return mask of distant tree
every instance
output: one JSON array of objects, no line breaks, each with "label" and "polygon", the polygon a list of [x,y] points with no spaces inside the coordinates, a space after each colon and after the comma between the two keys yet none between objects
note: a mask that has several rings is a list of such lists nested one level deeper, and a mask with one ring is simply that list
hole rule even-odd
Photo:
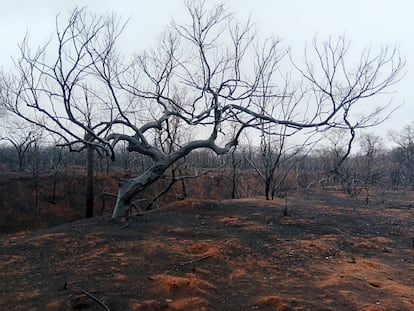
[{"label": "distant tree", "polygon": [[[53,182],[52,193],[50,197],[50,202],[54,204],[56,203],[57,191],[58,179],[58,175],[61,170],[62,170],[62,166],[64,165],[64,149],[61,147],[54,147],[56,146],[45,148],[48,154],[49,160],[49,165],[53,172]],[[59,142],[56,142],[55,145],[59,145]]]},{"label": "distant tree", "polygon": [[388,173],[384,166],[383,160],[384,150],[382,140],[380,136],[373,133],[364,133],[360,138],[359,142],[361,149],[360,159],[362,163],[358,170],[359,175],[366,185],[379,185],[384,182],[385,176]]},{"label": "distant tree", "polygon": [[[235,146],[231,152],[230,153],[231,182],[231,199],[236,199],[237,197],[238,189],[237,191],[237,186],[239,182],[239,176],[238,172],[240,168],[242,162],[245,157],[246,156],[242,156],[246,153],[245,152],[244,148],[237,148],[240,146]],[[242,149],[241,151],[237,152],[238,150]]]},{"label": "distant tree", "polygon": [[[276,180],[276,174],[279,170],[282,164],[294,158],[293,157],[301,148],[294,151],[288,147],[288,136],[292,136],[296,131],[291,131],[288,127],[280,125],[276,123],[271,123],[259,119],[257,128],[260,134],[260,145],[258,150],[250,151],[249,155],[246,159],[249,164],[256,172],[264,185],[264,193],[267,200],[273,199],[277,188],[279,188],[288,174],[288,169],[281,175],[279,181]],[[272,93],[273,81],[272,76],[266,75],[261,78],[260,81],[263,92],[262,96],[251,100],[255,101],[262,111],[283,120],[289,120],[293,118],[292,114],[296,112],[296,107],[302,99],[303,93],[298,96],[290,96],[290,86],[288,77],[281,77],[280,94],[279,98],[275,98],[271,96],[267,96],[267,92]]]},{"label": "distant tree", "polygon": [[[128,143],[128,152],[137,152],[151,159],[152,165],[141,175],[124,180],[120,184],[113,217],[125,216],[129,212],[133,198],[148,186],[163,176],[167,169],[197,149],[208,149],[218,155],[225,154],[239,143],[241,133],[246,130],[260,130],[262,124],[274,124],[287,128],[286,136],[303,129],[322,131],[335,127],[358,127],[376,123],[381,109],[370,109],[364,105],[365,116],[354,109],[365,99],[382,93],[400,79],[404,64],[396,49],[384,48],[378,54],[362,53],[355,65],[347,60],[349,44],[342,38],[320,44],[315,41],[312,49],[317,61],[307,52],[304,65],[288,63],[287,49],[282,47],[281,41],[273,38],[261,41],[251,21],[240,23],[221,4],[207,8],[206,1],[186,1],[189,22],[181,24],[174,22],[167,29],[156,47],[137,55],[129,62],[117,52],[117,41],[124,27],[115,16],[89,16],[84,9],[75,9],[63,26],[57,19],[55,35],[48,44],[33,51],[27,36],[20,45],[20,58],[16,60],[16,72],[0,75],[0,102],[10,111],[27,121],[37,125],[60,137],[68,147],[74,149],[89,145],[113,158],[115,147],[122,142]],[[165,152],[153,141],[157,131],[164,129],[166,123],[178,118],[194,134],[190,140],[184,142],[171,153]],[[93,124],[88,122],[86,105],[83,94],[86,85],[92,103]],[[282,71],[295,69],[303,83],[292,83]],[[281,97],[289,98],[295,105],[286,108]],[[259,99],[264,97],[274,104],[265,107]],[[284,109],[290,109],[289,114],[279,114]]]},{"label": "distant tree", "polygon": [[343,191],[349,195],[353,195],[356,189],[360,187],[361,182],[358,178],[358,175],[353,168],[353,163],[349,158],[355,139],[355,130],[351,128],[350,132],[343,129],[337,129],[329,133],[326,137],[329,142],[326,152],[328,156],[329,165],[326,173],[328,177],[341,184]]},{"label": "distant tree", "polygon": [[299,160],[298,154],[305,149],[306,143],[300,146],[288,145],[287,138],[284,132],[279,133],[275,132],[272,132],[271,128],[263,129],[260,138],[260,146],[250,151],[246,160],[258,175],[264,186],[264,193],[266,200],[274,199],[275,194],[281,187],[294,165],[293,166],[295,160]]},{"label": "distant tree", "polygon": [[41,146],[43,142],[44,134],[43,130],[40,128],[23,122],[19,119],[15,119],[11,118],[6,120],[3,126],[5,130],[5,137],[1,137],[1,140],[6,141],[12,145],[15,152],[15,158],[18,161],[11,164],[17,167],[17,171],[22,172],[26,171],[32,173],[33,191],[33,207],[37,209],[39,200],[39,174],[41,170],[42,155],[41,154]]},{"label": "distant tree", "polygon": [[9,143],[12,145],[16,153],[17,165],[17,170],[22,173],[27,167],[29,161],[28,157],[31,151],[31,149],[35,144],[39,136],[39,131],[33,126],[24,123],[19,120],[7,121],[3,126],[5,136],[0,138],[0,139]]},{"label": "distant tree", "polygon": [[44,133],[38,127],[37,132],[34,136],[33,142],[28,150],[29,152],[28,156],[29,160],[29,168],[32,175],[33,189],[33,206],[36,210],[38,208],[39,198],[39,184],[40,180],[39,178],[41,170],[41,161],[42,163],[41,150],[42,142]]},{"label": "distant tree", "polygon": [[397,183],[403,184],[414,189],[414,123],[405,126],[399,131],[393,131],[389,132],[389,136],[391,139],[397,146],[393,151],[393,158],[395,162],[394,179],[400,180]]}]

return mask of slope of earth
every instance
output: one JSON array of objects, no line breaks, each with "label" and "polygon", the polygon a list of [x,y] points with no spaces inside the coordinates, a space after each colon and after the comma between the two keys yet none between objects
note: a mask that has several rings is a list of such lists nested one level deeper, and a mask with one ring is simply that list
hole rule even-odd
[{"label": "slope of earth", "polygon": [[414,310],[414,210],[409,208],[363,207],[337,193],[296,193],[286,201],[282,199],[270,202],[258,199],[225,201],[184,200],[166,208],[121,220],[98,218],[66,224],[36,233],[3,236],[0,240],[0,310],[264,310]]}]

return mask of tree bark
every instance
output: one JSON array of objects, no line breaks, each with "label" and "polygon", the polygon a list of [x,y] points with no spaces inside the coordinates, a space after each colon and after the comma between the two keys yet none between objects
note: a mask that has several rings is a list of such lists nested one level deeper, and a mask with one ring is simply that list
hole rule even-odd
[{"label": "tree bark", "polygon": [[89,145],[87,145],[87,177],[86,198],[86,218],[92,218],[94,215],[94,150],[93,146]]},{"label": "tree bark", "polygon": [[141,175],[135,178],[123,181],[120,182],[119,187],[117,199],[114,210],[112,216],[114,218],[122,217],[126,217],[129,213],[130,208],[132,199],[140,192],[157,180],[162,176],[169,166],[169,164],[154,164],[151,168]]},{"label": "tree bark", "polygon": [[266,200],[270,200],[270,196],[271,182],[271,177],[268,176],[265,181],[265,196]]},{"label": "tree bark", "polygon": [[232,184],[231,199],[236,199],[237,187],[237,167],[239,163],[238,161],[237,163],[235,156],[235,152],[233,151],[231,156],[232,162],[231,161],[232,167]]}]

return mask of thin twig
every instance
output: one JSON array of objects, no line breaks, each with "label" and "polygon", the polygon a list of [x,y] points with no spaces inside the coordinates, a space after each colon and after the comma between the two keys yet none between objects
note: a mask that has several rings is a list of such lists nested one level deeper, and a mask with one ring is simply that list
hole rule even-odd
[{"label": "thin twig", "polygon": [[215,254],[208,254],[204,256],[196,259],[185,262],[179,263],[179,266],[184,266],[190,264],[191,264],[202,261],[209,258],[213,256]]},{"label": "thin twig", "polygon": [[110,197],[117,198],[118,195],[117,194],[104,191],[103,191],[97,195],[96,194],[96,198],[98,198],[102,196],[106,196]]},{"label": "thin twig", "polygon": [[120,229],[124,229],[128,227],[129,225],[129,223],[127,223],[123,225],[120,227]]},{"label": "thin twig", "polygon": [[81,289],[79,289],[79,290],[93,300],[99,304],[107,311],[111,311],[109,307],[101,300],[92,294],[85,290]]}]

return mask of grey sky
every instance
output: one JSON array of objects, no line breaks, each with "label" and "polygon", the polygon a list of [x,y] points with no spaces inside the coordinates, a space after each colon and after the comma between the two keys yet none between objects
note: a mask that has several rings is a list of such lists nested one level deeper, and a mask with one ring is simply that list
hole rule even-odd
[{"label": "grey sky", "polygon": [[[387,121],[382,127],[382,133],[394,127],[398,129],[414,120],[414,95],[411,84],[414,77],[414,41],[412,33],[414,29],[414,19],[411,14],[414,10],[414,2],[410,0],[311,0],[255,0],[229,0],[221,2],[226,3],[231,12],[235,12],[237,17],[244,19],[251,15],[263,38],[272,34],[281,38],[298,53],[303,51],[305,44],[317,36],[322,39],[330,35],[345,35],[358,50],[367,46],[378,47],[385,44],[393,45],[398,43],[402,55],[407,59],[406,77],[395,89],[399,92],[393,95],[394,104],[406,103],[393,116],[392,120]],[[41,45],[53,31],[56,14],[60,12],[65,13],[77,6],[87,6],[89,10],[98,14],[115,11],[124,19],[131,18],[122,41],[123,49],[140,51],[153,44],[172,17],[179,22],[186,15],[182,0],[37,0],[0,0],[1,5],[0,16],[0,65],[6,69],[11,65],[10,56],[17,53],[17,44],[28,30],[33,42]],[[216,0],[208,0],[207,3],[216,3]]]}]

